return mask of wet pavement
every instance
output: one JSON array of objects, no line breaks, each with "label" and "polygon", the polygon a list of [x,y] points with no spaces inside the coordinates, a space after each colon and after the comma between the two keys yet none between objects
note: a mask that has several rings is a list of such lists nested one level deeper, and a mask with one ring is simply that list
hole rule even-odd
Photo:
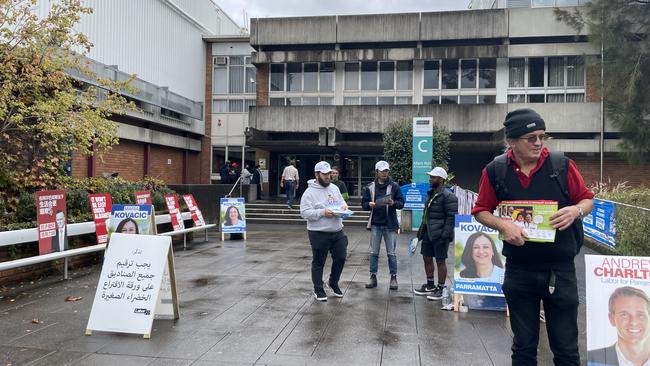
[{"label": "wet pavement", "polygon": [[[380,256],[379,285],[376,289],[364,289],[368,274],[369,233],[361,227],[345,228],[349,239],[348,256],[340,284],[345,296],[341,298],[329,297],[327,302],[318,302],[313,298],[310,276],[311,253],[304,226],[256,225],[249,230],[247,241],[219,241],[218,232],[211,232],[209,242],[190,243],[186,251],[175,243],[175,265],[180,304],[180,319],[176,321],[160,319],[154,321],[150,340],[143,339],[141,335],[95,332],[90,336],[84,335],[101,267],[96,266],[71,272],[71,280],[63,281],[60,276],[52,276],[34,283],[0,289],[0,366],[39,365],[304,365],[509,365],[512,334],[505,313],[473,310],[466,314],[440,310],[440,302],[413,295],[413,289],[425,282],[421,255],[408,257],[406,247],[411,234],[401,234],[398,240],[399,290],[388,290],[388,267],[384,248]],[[585,360],[584,276],[579,274],[581,358]],[[539,365],[553,364],[543,325],[540,335]],[[582,255],[576,259],[579,273],[584,273],[584,259]],[[77,301],[65,301],[67,296],[82,297]],[[324,276],[330,272],[328,259]],[[593,253],[587,247],[581,253]]]}]

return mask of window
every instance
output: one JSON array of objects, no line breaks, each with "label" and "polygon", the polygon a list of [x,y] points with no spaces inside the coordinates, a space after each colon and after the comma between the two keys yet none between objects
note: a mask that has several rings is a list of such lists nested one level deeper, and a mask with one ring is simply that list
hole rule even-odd
[{"label": "window", "polygon": [[379,90],[394,90],[394,62],[380,62],[379,65],[380,72],[379,77]]},{"label": "window", "polygon": [[318,69],[319,65],[316,63],[304,63],[304,91],[307,92],[316,91],[318,88]]},{"label": "window", "polygon": [[458,89],[458,60],[442,60],[442,89]]},{"label": "window", "polygon": [[544,87],[544,58],[531,58],[528,60],[529,70],[528,87]]},{"label": "window", "polygon": [[359,63],[345,63],[345,90],[359,90],[359,69],[360,71]]},{"label": "window", "polygon": [[256,100],[252,99],[245,99],[244,102],[244,112],[248,113],[250,109],[250,107],[252,107],[256,105]]},{"label": "window", "polygon": [[532,95],[528,95],[528,103],[544,103],[544,99],[545,99],[543,94],[534,94]]},{"label": "window", "polygon": [[402,105],[412,104],[412,97],[410,96],[398,96],[394,99],[396,99],[395,104]]},{"label": "window", "polygon": [[457,104],[457,96],[441,96],[441,104]]},{"label": "window", "polygon": [[564,57],[550,57],[548,60],[548,87],[564,87]]},{"label": "window", "polygon": [[214,68],[213,77],[213,94],[226,94],[228,91],[228,70],[227,66],[218,66]]},{"label": "window", "polygon": [[228,101],[229,105],[229,112],[233,113],[244,112],[244,105],[243,100],[230,100]]},{"label": "window", "polygon": [[550,7],[555,6],[555,0],[532,0],[532,2],[531,6],[534,7]]},{"label": "window", "polygon": [[423,96],[423,103],[421,104],[439,104],[440,102],[439,96]]},{"label": "window", "polygon": [[240,94],[244,92],[245,76],[244,56],[230,56],[229,83],[229,94]]},{"label": "window", "polygon": [[525,101],[525,95],[521,94],[517,94],[515,95],[508,95],[508,103],[524,103]]},{"label": "window", "polygon": [[284,106],[285,104],[285,99],[283,98],[270,98],[270,106]]},{"label": "window", "polygon": [[213,100],[212,111],[212,113],[226,113],[228,110],[228,102],[225,100]]},{"label": "window", "polygon": [[246,93],[256,93],[256,68],[252,65],[247,65],[246,68]]},{"label": "window", "polygon": [[461,60],[461,88],[477,88],[477,60]]},{"label": "window", "polygon": [[391,105],[395,104],[395,98],[392,96],[380,96],[378,99],[378,104],[381,105]]},{"label": "window", "polygon": [[361,62],[361,90],[377,90],[377,62]]},{"label": "window", "polygon": [[398,90],[412,90],[413,86],[413,65],[412,61],[398,61],[397,64],[396,85]]},{"label": "window", "polygon": [[496,88],[496,59],[492,58],[488,59],[479,59],[479,88]]},{"label": "window", "polygon": [[525,59],[521,58],[516,59],[509,59],[509,87],[522,88],[524,87],[525,73]]},{"label": "window", "polygon": [[319,89],[321,91],[334,91],[334,72],[335,66],[334,62],[322,62],[319,64],[320,72],[319,76],[320,80]]},{"label": "window", "polygon": [[477,104],[477,96],[469,96],[461,95],[459,99],[459,104]]},{"label": "window", "polygon": [[359,97],[344,97],[344,105],[358,105],[360,104],[359,99]]},{"label": "window", "polygon": [[584,102],[584,94],[580,94],[582,93],[578,94],[567,94],[566,97],[566,102],[569,103],[580,103]]},{"label": "window", "polygon": [[286,105],[289,106],[299,106],[303,103],[301,103],[301,98],[299,97],[289,97],[291,98],[286,98]]},{"label": "window", "polygon": [[285,64],[271,64],[271,91],[284,91],[284,74]]},{"label": "window", "polygon": [[440,61],[424,61],[424,89],[439,89]]},{"label": "window", "polygon": [[581,57],[568,57],[567,62],[567,86],[574,87],[584,87],[585,83],[584,66],[584,59]]},{"label": "window", "polygon": [[318,105],[318,97],[303,97],[302,101],[302,105],[309,106],[307,105],[315,106],[313,105]]},{"label": "window", "polygon": [[301,91],[302,87],[302,75],[301,71],[302,65],[301,63],[287,63],[287,91]]},{"label": "window", "polygon": [[546,100],[547,103],[564,103],[564,94],[548,94]]},{"label": "window", "polygon": [[377,97],[361,97],[360,100],[360,104],[363,105],[376,105],[377,103]]},{"label": "window", "polygon": [[332,97],[320,97],[319,100],[319,105],[334,105],[334,98]]},{"label": "window", "polygon": [[494,95],[479,95],[478,98],[478,103],[481,104],[495,104],[496,102],[496,96]]}]

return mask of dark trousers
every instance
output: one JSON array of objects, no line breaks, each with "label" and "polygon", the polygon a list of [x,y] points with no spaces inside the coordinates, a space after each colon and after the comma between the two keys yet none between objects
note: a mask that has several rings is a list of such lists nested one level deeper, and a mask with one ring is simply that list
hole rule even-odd
[{"label": "dark trousers", "polygon": [[[538,271],[528,270],[506,264],[505,276],[502,288],[509,308],[511,328],[513,332],[512,361],[512,366],[529,365],[537,365],[537,352],[540,322],[539,318],[540,306],[540,300],[543,301],[549,344],[554,356],[554,365],[580,365],[578,346],[578,329],[577,325],[578,297],[577,283],[575,271]],[[548,291],[552,276],[551,272],[555,276],[555,289],[552,294]]]},{"label": "dark trousers", "polygon": [[315,289],[323,288],[323,271],[328,251],[332,258],[332,263],[329,280],[330,283],[338,284],[339,279],[343,269],[347,254],[347,250],[348,240],[342,230],[337,232],[331,232],[309,231],[308,233],[313,255],[311,270],[312,281]]}]

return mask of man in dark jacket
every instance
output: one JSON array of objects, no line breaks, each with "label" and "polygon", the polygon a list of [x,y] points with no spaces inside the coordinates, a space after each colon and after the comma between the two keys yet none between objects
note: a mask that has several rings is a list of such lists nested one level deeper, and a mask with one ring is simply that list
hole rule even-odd
[{"label": "man in dark jacket", "polygon": [[377,284],[378,259],[383,236],[385,243],[391,277],[389,288],[397,291],[398,285],[396,277],[397,273],[397,261],[395,253],[397,234],[399,227],[396,210],[404,207],[404,200],[398,184],[392,180],[389,174],[389,164],[385,161],[378,161],[375,166],[376,179],[364,189],[362,200],[363,209],[371,212],[367,227],[371,232],[371,251],[369,260],[370,264],[370,278],[365,288],[375,288]]},{"label": "man in dark jacket", "polygon": [[[453,241],[455,216],[458,212],[458,201],[456,196],[444,187],[447,176],[446,171],[440,167],[436,167],[428,173],[430,188],[428,192],[421,225],[418,231],[418,238],[421,242],[421,253],[423,257],[425,270],[428,282],[413,292],[417,295],[426,296],[430,300],[440,300],[444,291],[447,275],[446,260],[450,242]],[[434,280],[434,256],[437,268],[438,282],[436,287]]]},{"label": "man in dark jacket", "polygon": [[257,199],[260,200],[261,198],[261,191],[262,177],[259,165],[255,165],[251,181],[251,184],[255,184],[256,185],[257,195]]}]

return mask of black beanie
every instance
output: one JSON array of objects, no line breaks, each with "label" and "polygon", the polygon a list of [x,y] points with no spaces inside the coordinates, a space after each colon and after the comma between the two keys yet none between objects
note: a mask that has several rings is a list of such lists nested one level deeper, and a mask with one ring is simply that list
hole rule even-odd
[{"label": "black beanie", "polygon": [[527,108],[522,108],[508,113],[504,122],[506,138],[516,138],[533,131],[546,129],[544,121],[538,113],[531,109]]}]

